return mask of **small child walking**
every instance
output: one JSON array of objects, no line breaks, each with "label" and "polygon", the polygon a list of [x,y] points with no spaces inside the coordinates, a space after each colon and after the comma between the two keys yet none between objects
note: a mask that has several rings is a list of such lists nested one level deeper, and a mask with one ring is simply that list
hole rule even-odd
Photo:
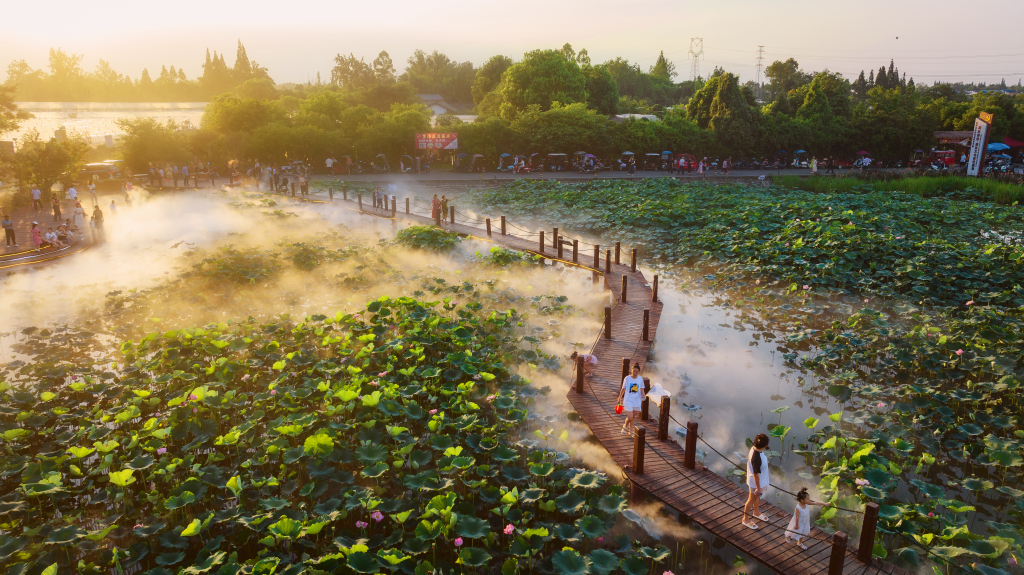
[{"label": "small child walking", "polygon": [[807,505],[816,506],[824,506],[827,504],[810,501],[807,488],[803,488],[796,494],[797,502],[793,516],[786,530],[785,537],[787,541],[791,539],[801,548],[805,550],[808,548],[802,543],[802,539],[809,536],[810,532],[810,512]]}]

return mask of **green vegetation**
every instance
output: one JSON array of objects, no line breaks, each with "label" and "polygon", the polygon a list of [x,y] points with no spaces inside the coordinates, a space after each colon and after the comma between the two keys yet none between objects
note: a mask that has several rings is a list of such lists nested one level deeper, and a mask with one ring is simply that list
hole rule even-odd
[{"label": "green vegetation", "polygon": [[[796,451],[819,480],[818,490],[828,501],[850,509],[871,501],[881,504],[881,522],[874,554],[908,564],[952,562],[973,573],[1009,573],[1024,552],[1024,450],[1024,408],[1019,399],[1024,362],[1024,216],[1017,206],[876,190],[862,182],[849,192],[823,193],[742,185],[680,184],[672,181],[608,182],[573,184],[525,181],[478,193],[473,200],[512,217],[533,216],[563,228],[643,244],[644,253],[692,267],[692,280],[717,292],[751,324],[764,323],[764,334],[781,330],[781,350],[788,365],[812,370],[817,376],[801,383],[805,396],[838,401],[842,410],[803,422],[812,435]],[[860,517],[828,509],[820,522],[848,531],[857,529]],[[791,428],[771,421],[769,431],[782,438]],[[840,319],[821,321],[815,317],[825,311]]]},{"label": "green vegetation", "polygon": [[457,233],[433,226],[410,226],[399,231],[396,238],[397,242],[408,247],[425,249],[438,252],[451,250],[463,240]]},{"label": "green vegetation", "polygon": [[1007,204],[1024,200],[1024,186],[996,180],[950,176],[928,177],[881,177],[868,179],[856,177],[843,177],[839,178],[821,177],[802,178],[798,176],[786,175],[772,178],[776,186],[825,193],[876,192],[904,192],[925,197],[940,196],[950,198],[978,200],[993,200],[998,203]]}]

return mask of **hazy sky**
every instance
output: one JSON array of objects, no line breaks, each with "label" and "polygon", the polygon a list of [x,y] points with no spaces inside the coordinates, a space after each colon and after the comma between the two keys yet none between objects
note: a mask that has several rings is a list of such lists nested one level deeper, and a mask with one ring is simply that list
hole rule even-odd
[{"label": "hazy sky", "polygon": [[190,79],[200,74],[206,48],[225,52],[228,65],[233,64],[237,39],[244,41],[249,57],[267,68],[277,82],[302,82],[317,77],[329,78],[334,55],[351,52],[371,62],[380,50],[388,50],[400,74],[413,49],[440,50],[455,60],[480,64],[493,54],[503,53],[519,60],[524,52],[538,48],[556,48],[569,41],[576,49],[586,48],[596,63],[621,55],[647,69],[662,49],[675,64],[681,80],[689,77],[691,64],[687,54],[692,36],[704,38],[704,56],[699,65],[705,77],[718,64],[745,80],[754,79],[757,47],[764,44],[766,63],[794,56],[805,70],[833,69],[853,79],[861,69],[874,69],[894,58],[899,69],[919,82],[956,80],[1017,83],[1024,75],[1024,42],[1019,31],[1024,20],[1024,2],[1017,0],[990,5],[950,0],[816,0],[722,0],[716,1],[662,0],[542,2],[527,0],[509,2],[448,0],[440,2],[393,0],[387,2],[346,0],[330,2],[311,0],[228,2],[224,0],[147,0],[39,1],[7,0],[0,26],[0,65],[5,67],[12,59],[25,59],[34,67],[45,67],[50,46],[85,55],[85,67],[91,70],[102,57],[117,70],[137,78],[143,67],[155,75],[163,65],[183,67]]}]

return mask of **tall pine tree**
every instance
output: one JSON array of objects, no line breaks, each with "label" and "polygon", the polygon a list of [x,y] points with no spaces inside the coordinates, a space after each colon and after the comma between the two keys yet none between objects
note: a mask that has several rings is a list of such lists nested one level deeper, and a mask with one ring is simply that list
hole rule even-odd
[{"label": "tall pine tree", "polygon": [[237,83],[241,83],[249,79],[252,75],[252,68],[245,49],[240,39],[239,38],[236,55],[236,59],[232,73],[236,82]]},{"label": "tall pine tree", "polygon": [[879,70],[877,75],[875,79],[875,84],[885,90],[889,90],[889,82],[885,67],[883,65]]}]

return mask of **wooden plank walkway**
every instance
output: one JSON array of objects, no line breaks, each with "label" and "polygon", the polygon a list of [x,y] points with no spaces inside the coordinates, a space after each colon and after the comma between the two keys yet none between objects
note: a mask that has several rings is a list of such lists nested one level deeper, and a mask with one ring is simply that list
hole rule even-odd
[{"label": "wooden plank walkway", "polygon": [[[792,509],[783,510],[764,501],[759,508],[771,521],[758,521],[759,530],[751,530],[741,525],[742,509],[747,497],[747,489],[699,465],[693,471],[684,467],[684,448],[671,438],[659,442],[657,420],[649,419],[640,424],[646,429],[647,446],[645,450],[643,475],[633,472],[634,438],[620,433],[626,415],[615,415],[613,409],[621,384],[623,359],[644,365],[655,337],[663,306],[660,301],[653,301],[653,287],[639,270],[632,271],[628,253],[623,253],[622,264],[612,263],[607,269],[603,245],[599,270],[593,267],[593,248],[579,254],[579,264],[572,264],[571,244],[559,261],[602,273],[606,289],[610,290],[617,302],[611,312],[612,336],[609,340],[602,334],[591,351],[600,359],[591,377],[586,378],[583,394],[571,389],[567,397],[577,412],[634,485],[665,503],[773,572],[783,575],[797,574],[828,575],[832,548],[832,536],[812,526],[811,537],[805,540],[806,551],[785,540],[784,533],[792,514]],[[493,219],[490,237],[482,227],[458,223],[442,226],[461,235],[488,239],[507,247],[555,259],[556,252],[550,237],[545,238],[546,246],[542,254],[538,240],[501,234],[499,220]],[[904,575],[910,572],[875,559],[869,565],[858,560],[856,548],[850,545],[844,555],[842,574],[847,575]],[[393,219],[424,225],[434,224],[430,217],[416,213],[406,214],[402,205]],[[649,339],[642,342],[643,310],[649,310]],[[391,213],[376,212],[364,202],[364,214],[390,218]],[[622,277],[626,279],[626,302],[621,301]],[[355,207],[356,203],[334,197],[334,201]]]}]

